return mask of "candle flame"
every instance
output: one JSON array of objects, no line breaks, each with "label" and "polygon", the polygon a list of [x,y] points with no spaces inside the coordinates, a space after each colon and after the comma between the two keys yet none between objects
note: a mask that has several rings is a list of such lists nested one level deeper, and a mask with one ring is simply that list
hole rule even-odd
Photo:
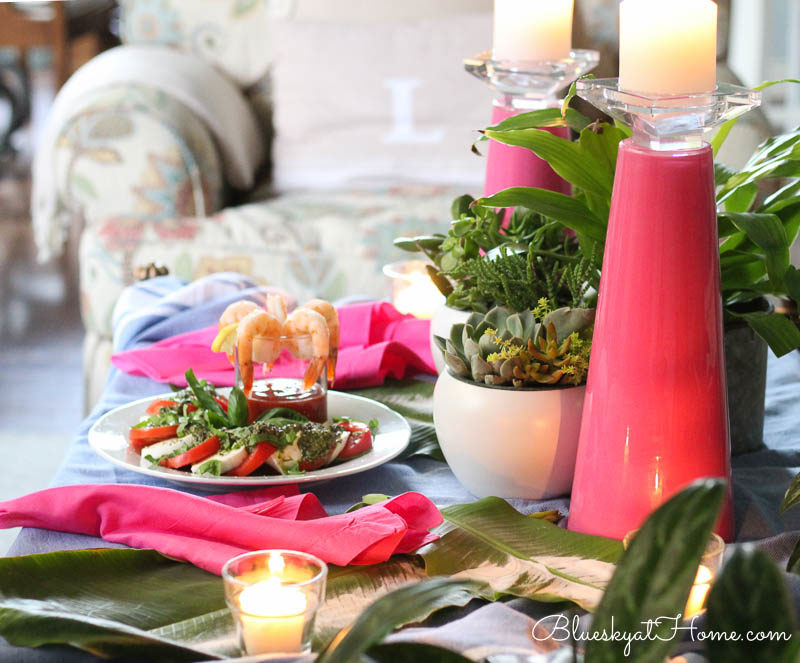
[{"label": "candle flame", "polygon": [[285,562],[281,554],[276,551],[271,551],[268,563],[268,567],[271,575],[276,576],[281,576],[285,567]]}]

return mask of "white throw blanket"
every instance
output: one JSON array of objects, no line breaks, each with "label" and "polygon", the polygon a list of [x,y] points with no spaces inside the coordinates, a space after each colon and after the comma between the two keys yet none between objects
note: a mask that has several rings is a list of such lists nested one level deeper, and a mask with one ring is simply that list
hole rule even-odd
[{"label": "white throw blanket", "polygon": [[131,83],[145,85],[160,90],[184,104],[207,125],[219,147],[227,181],[235,188],[246,189],[253,185],[255,173],[264,156],[264,139],[252,110],[237,87],[204,60],[160,46],[120,46],[104,53],[93,59],[74,74],[57,94],[36,150],[33,166],[32,219],[40,261],[61,255],[66,234],[64,222],[59,218],[57,182],[53,155],[60,132],[69,120],[78,112],[88,94],[112,85]]}]

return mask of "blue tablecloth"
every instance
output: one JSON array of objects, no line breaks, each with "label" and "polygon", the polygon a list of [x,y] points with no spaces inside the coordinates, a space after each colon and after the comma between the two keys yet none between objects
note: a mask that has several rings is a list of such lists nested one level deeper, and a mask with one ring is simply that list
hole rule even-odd
[{"label": "blue tablecloth", "polygon": [[[780,515],[778,507],[790,480],[800,469],[800,351],[779,359],[769,357],[767,406],[764,436],[768,448],[733,459],[737,541],[757,540],[779,564],[784,565],[800,533],[800,507]],[[140,347],[175,334],[214,324],[227,304],[245,295],[257,299],[261,294],[246,278],[224,275],[185,289],[174,278],[155,279],[128,292],[117,312],[115,324],[118,349]],[[475,500],[457,481],[446,464],[428,458],[416,457],[400,462],[392,462],[369,472],[310,486],[331,514],[341,512],[369,493],[397,494],[411,490],[422,492],[440,506]],[[117,468],[97,456],[88,445],[86,433],[100,415],[133,399],[165,392],[164,386],[145,378],[128,376],[114,369],[109,378],[102,398],[80,429],[51,485],[87,483],[137,483],[179,488],[173,484]],[[415,637],[447,645],[452,643],[453,632],[484,634],[486,643],[510,650],[510,630],[518,625],[530,634],[531,617],[551,614],[552,608],[521,599],[504,604],[479,608],[482,626],[476,631],[476,612],[464,617],[464,631],[456,623],[444,628],[414,630]],[[123,547],[98,538],[25,528],[12,546],[9,555],[98,547]],[[60,648],[35,650],[8,647],[0,639],[0,661],[94,661],[94,657]],[[569,510],[566,498],[541,502],[511,500],[514,506],[525,513],[550,509]],[[800,607],[800,579],[786,576],[798,607]],[[528,634],[521,641],[533,644]]]}]

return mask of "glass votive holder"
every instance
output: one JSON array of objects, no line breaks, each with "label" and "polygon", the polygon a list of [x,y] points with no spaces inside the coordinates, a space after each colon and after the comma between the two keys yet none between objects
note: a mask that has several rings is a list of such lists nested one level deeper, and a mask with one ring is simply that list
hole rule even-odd
[{"label": "glass votive holder", "polygon": [[240,648],[248,655],[306,653],[310,651],[316,613],[324,600],[327,565],[311,554],[286,550],[270,550],[246,553],[229,560],[222,569],[226,602],[234,617]]},{"label": "glass votive holder", "polygon": [[[683,619],[691,619],[704,611],[707,598],[714,580],[721,567],[725,548],[725,542],[718,534],[712,533],[701,559],[683,614]],[[626,551],[639,530],[630,531],[623,539],[623,546]]]},{"label": "glass votive holder", "polygon": [[388,264],[383,267],[383,274],[391,279],[392,297],[392,303],[399,312],[413,315],[419,318],[426,319],[432,318],[434,314],[445,302],[445,298],[430,278],[426,267],[429,263],[422,260],[411,260]]}]

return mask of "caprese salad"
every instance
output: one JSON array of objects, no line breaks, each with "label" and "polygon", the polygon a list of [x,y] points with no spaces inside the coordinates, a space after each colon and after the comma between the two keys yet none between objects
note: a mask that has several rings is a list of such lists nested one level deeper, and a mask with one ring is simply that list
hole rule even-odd
[{"label": "caprese salad", "polygon": [[264,413],[255,421],[249,423],[247,400],[241,390],[234,388],[227,399],[218,393],[213,385],[196,379],[190,369],[186,375],[189,388],[175,392],[171,399],[158,399],[149,404],[142,420],[131,428],[129,436],[130,445],[140,456],[140,464],[145,467],[158,466],[187,471],[199,475],[244,477],[256,473],[298,474],[319,469],[333,463],[346,461],[371,451],[373,435],[378,425],[376,420],[366,423],[340,417],[323,424],[312,422],[303,415],[288,408],[275,408]]}]

